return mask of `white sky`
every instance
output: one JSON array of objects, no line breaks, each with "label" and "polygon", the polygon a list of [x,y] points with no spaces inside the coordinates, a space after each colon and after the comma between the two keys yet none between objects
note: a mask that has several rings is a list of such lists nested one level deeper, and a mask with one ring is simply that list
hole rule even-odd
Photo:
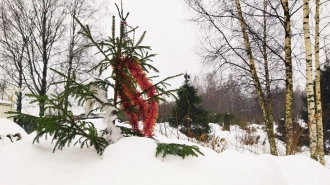
[{"label": "white sky", "polygon": [[[123,0],[124,11],[130,13],[130,14],[127,20],[128,25],[134,27],[139,26],[137,31],[135,40],[138,40],[144,31],[148,31],[142,45],[151,46],[153,54],[154,53],[158,55],[154,57],[152,65],[158,69],[160,78],[155,79],[154,82],[157,82],[167,77],[188,71],[189,74],[195,75],[200,72],[200,59],[194,52],[197,42],[195,34],[197,29],[186,19],[190,18],[186,14],[188,10],[183,1],[177,0],[168,0],[164,1],[154,0]],[[170,81],[171,86],[169,89],[177,88],[181,86],[184,80],[183,76]],[[120,0],[110,1],[110,10],[113,15],[118,16],[117,11],[114,3],[120,4]],[[120,22],[117,16],[116,23]],[[152,76],[155,74],[150,74],[147,76]],[[110,35],[111,31],[107,34]]]}]

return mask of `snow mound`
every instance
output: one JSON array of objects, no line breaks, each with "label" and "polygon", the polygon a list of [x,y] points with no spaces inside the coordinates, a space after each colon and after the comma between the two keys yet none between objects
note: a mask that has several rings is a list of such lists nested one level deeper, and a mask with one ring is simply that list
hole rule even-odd
[{"label": "snow mound", "polygon": [[[155,157],[157,141],[149,138],[134,137],[122,138],[117,142],[108,146],[102,156],[97,155],[93,147],[82,149],[78,146],[70,146],[52,153],[54,145],[48,140],[40,139],[40,143],[31,144],[35,134],[31,134],[22,140],[9,145],[0,151],[0,184],[9,185],[87,185],[129,185],[133,184],[140,185],[169,185],[183,184],[232,185],[242,184],[251,185],[308,185],[312,184],[325,185],[330,185],[330,170],[309,158],[301,156],[288,156],[276,157],[269,155],[253,155],[249,153],[242,153],[229,149],[219,154],[210,149],[188,141],[178,140],[173,138],[157,137],[159,142],[198,145],[205,156],[193,157],[189,156],[183,160],[180,156],[168,156],[164,159],[160,156]],[[100,120],[95,120],[97,127],[105,127]]]},{"label": "snow mound", "polygon": [[23,128],[22,128],[14,122],[10,120],[4,118],[0,118],[0,135],[11,134],[21,133],[23,135],[21,136],[26,136],[27,134],[24,130]]},{"label": "snow mound", "polygon": [[[23,128],[22,128],[14,122],[10,120],[4,118],[0,118],[0,138],[1,136],[0,143],[0,149],[4,147],[4,146],[13,142],[16,142],[17,138],[18,137],[13,137],[14,135],[19,133],[22,138],[26,137],[27,135],[27,134]],[[13,138],[10,138],[11,137]]]}]

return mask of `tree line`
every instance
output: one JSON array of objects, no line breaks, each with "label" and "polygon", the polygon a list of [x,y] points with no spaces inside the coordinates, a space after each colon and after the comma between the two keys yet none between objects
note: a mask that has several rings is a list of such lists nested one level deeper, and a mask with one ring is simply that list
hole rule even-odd
[{"label": "tree line", "polygon": [[[284,117],[286,129],[286,154],[291,155],[295,153],[293,145],[294,130],[293,125],[294,120],[293,105],[294,84],[297,77],[297,72],[301,72],[306,80],[305,85],[308,109],[309,140],[312,158],[324,165],[323,134],[320,88],[320,52],[327,46],[329,35],[327,31],[327,12],[322,12],[328,5],[328,1],[317,0],[311,3],[307,0],[302,1],[274,0],[253,1],[255,0],[216,1],[184,0],[193,14],[191,19],[199,29],[200,42],[199,46],[203,64],[213,67],[217,73],[229,71],[239,79],[240,87],[245,87],[252,92],[256,93],[270,145],[271,154],[278,155],[274,132],[274,124],[273,95],[274,89],[280,86],[285,88],[285,100]],[[315,90],[313,87],[315,77]]]},{"label": "tree line", "polygon": [[[196,77],[191,84],[197,89],[198,93],[202,100],[200,104],[203,107],[209,112],[210,116],[220,113],[227,113],[235,115],[239,115],[239,117],[249,123],[254,123],[259,124],[263,123],[263,116],[256,92],[248,93],[246,89],[242,88],[239,81],[230,77],[229,79],[223,80],[215,79],[215,76],[211,77],[209,73],[208,75]],[[272,107],[274,114],[274,119],[276,123],[285,116],[285,88],[280,86],[279,86],[271,90],[272,98]],[[302,89],[296,88],[293,93],[293,117],[302,119],[302,114],[301,112],[306,108],[303,106],[304,102],[305,93]],[[171,115],[171,110],[175,103],[174,100],[159,104],[159,122],[168,121],[168,119]],[[213,122],[211,118],[209,122]]]}]

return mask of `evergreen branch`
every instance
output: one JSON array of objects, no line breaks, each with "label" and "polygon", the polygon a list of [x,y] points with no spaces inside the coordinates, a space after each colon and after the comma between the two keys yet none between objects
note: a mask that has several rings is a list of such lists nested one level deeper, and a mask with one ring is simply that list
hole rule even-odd
[{"label": "evergreen branch", "polygon": [[25,122],[31,123],[35,125],[36,136],[33,141],[38,143],[41,137],[45,136],[45,139],[50,136],[55,144],[53,151],[54,153],[56,149],[62,150],[65,146],[69,146],[75,140],[77,136],[81,136],[79,140],[73,144],[76,145],[82,138],[86,139],[82,142],[81,146],[94,146],[98,154],[102,154],[104,150],[108,143],[103,137],[98,137],[97,130],[91,122],[79,121],[81,120],[75,121],[75,120],[71,111],[68,111],[64,109],[61,103],[64,97],[59,95],[58,97],[48,98],[45,99],[46,109],[51,110],[55,110],[61,113],[60,115],[48,115],[41,117],[37,117],[26,114],[10,112],[17,115],[13,116],[20,121]]},{"label": "evergreen branch", "polygon": [[124,137],[128,137],[133,136],[143,137],[144,136],[140,133],[132,131],[132,129],[130,128],[125,127],[121,126],[116,126],[120,128],[122,133],[124,136]]},{"label": "evergreen branch", "polygon": [[51,68],[50,70],[51,70],[67,80],[68,81],[66,82],[71,84],[68,90],[63,92],[59,95],[62,96],[70,96],[70,94],[73,98],[78,99],[78,104],[81,105],[87,100],[90,99],[99,103],[104,106],[106,105],[113,106],[112,104],[108,102],[104,102],[97,97],[96,94],[98,92],[94,91],[90,91],[90,87],[89,86],[94,84],[98,84],[100,81],[95,82],[85,85],[78,83],[70,78],[67,77],[67,76],[60,72]]},{"label": "evergreen branch", "polygon": [[146,34],[146,32],[145,30],[139,40],[135,46],[135,48],[141,44]]},{"label": "evergreen branch", "polygon": [[156,157],[161,153],[163,153],[162,157],[163,159],[164,160],[167,155],[172,155],[176,156],[177,155],[182,157],[182,159],[190,155],[191,156],[198,157],[198,155],[197,153],[204,156],[204,154],[200,151],[198,147],[193,145],[191,146],[183,144],[169,143],[157,143],[156,153]]}]

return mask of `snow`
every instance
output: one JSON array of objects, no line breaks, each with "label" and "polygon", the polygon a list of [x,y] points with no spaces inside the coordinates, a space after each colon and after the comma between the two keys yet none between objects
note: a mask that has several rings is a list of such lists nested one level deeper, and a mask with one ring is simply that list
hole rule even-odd
[{"label": "snow", "polygon": [[[215,140],[218,145],[215,147],[215,151],[221,152],[221,151],[229,149],[241,152],[241,153],[262,154],[269,154],[270,152],[269,145],[265,131],[265,127],[261,125],[254,124],[248,125],[249,133],[245,128],[245,130],[236,125],[230,125],[230,131],[223,131],[221,126],[217,125],[219,124],[210,123],[212,140]],[[189,140],[185,135],[181,133],[176,129],[172,128],[166,123],[159,123],[156,128],[156,134],[160,134],[170,138],[178,138],[181,140]],[[279,155],[285,155],[285,144],[279,140],[275,140],[278,148]],[[255,141],[258,136],[259,138],[255,144],[251,145],[246,145],[244,142],[245,138],[253,138]],[[200,143],[198,141],[190,139],[190,140],[196,143]],[[207,146],[211,147],[210,145]]]},{"label": "snow", "polygon": [[[77,146],[66,147],[61,151],[52,152],[54,144],[47,140],[41,139],[39,143],[32,144],[34,132],[21,140],[7,146],[0,151],[0,184],[9,185],[93,185],[129,185],[133,184],[140,185],[170,185],[182,184],[233,185],[241,184],[250,185],[330,185],[330,170],[310,158],[299,155],[274,157],[268,154],[255,155],[245,150],[235,151],[231,147],[220,153],[215,152],[211,149],[188,141],[182,136],[182,140],[176,140],[175,129],[167,128],[167,137],[160,133],[162,124],[157,124],[155,136],[160,142],[171,143],[171,142],[192,145],[197,145],[205,156],[193,157],[189,156],[183,160],[180,156],[168,156],[164,159],[155,156],[157,141],[149,138],[133,137],[123,137],[117,142],[108,146],[102,156],[97,155],[93,148],[81,148]],[[104,129],[107,125],[100,119],[92,120],[98,129]],[[228,132],[217,129],[213,132],[227,134],[227,139],[236,138]],[[169,137],[171,130],[174,137]],[[229,132],[234,133],[234,129]]]},{"label": "snow", "polygon": [[4,118],[0,118],[0,135],[14,134],[19,133],[20,133],[25,136],[26,135],[27,135],[23,128],[22,128],[14,122],[10,120]]},{"label": "snow", "polygon": [[[1,136],[0,143],[0,153],[2,149],[3,148],[9,144],[11,144],[12,143],[10,139],[10,138],[7,137],[7,135],[14,135],[18,133],[22,136],[22,138],[26,137],[27,135],[23,128],[22,128],[14,122],[10,120],[4,118],[0,118],[0,138]],[[17,138],[14,137],[13,140],[14,143]]]},{"label": "snow", "polygon": [[0,100],[0,104],[5,104],[12,105],[14,103],[10,102],[12,101]]},{"label": "snow", "polygon": [[[113,114],[114,113],[112,112],[117,110],[112,106],[108,105],[104,107],[103,108],[104,110],[105,108],[105,115],[107,115],[103,118],[103,122],[106,126],[107,132],[112,134],[111,135],[107,135],[105,139],[111,144],[115,143],[116,142],[122,137],[120,128],[116,127],[114,123],[114,122],[117,118],[117,116]],[[92,91],[96,91],[97,92],[96,94],[97,98],[103,102],[107,102],[108,100],[106,93],[107,92],[103,89],[101,89],[94,85],[92,85],[90,90]],[[92,103],[92,99],[88,99],[85,104],[85,115],[88,115],[92,109],[97,108],[99,109],[103,107],[102,106],[102,104],[98,102]]]}]

